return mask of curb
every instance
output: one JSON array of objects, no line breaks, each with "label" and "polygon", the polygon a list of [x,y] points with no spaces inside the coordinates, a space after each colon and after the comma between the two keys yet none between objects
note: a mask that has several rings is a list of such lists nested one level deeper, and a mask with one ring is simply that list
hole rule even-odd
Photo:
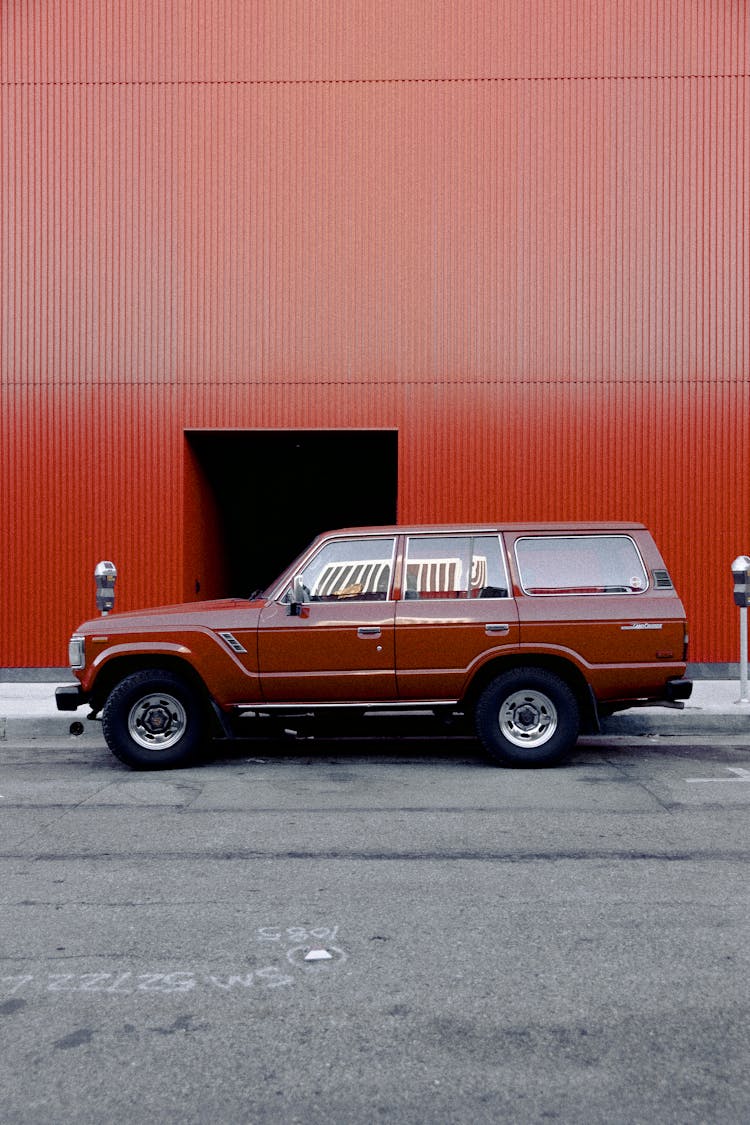
[{"label": "curb", "polygon": [[[602,736],[649,737],[699,737],[709,735],[744,736],[750,740],[750,705],[738,704],[731,711],[728,706],[717,709],[686,708],[681,710],[655,708],[633,709],[615,714],[602,722]],[[51,741],[65,741],[104,744],[100,721],[87,719],[85,709],[81,708],[79,712],[59,713],[0,715],[0,748],[3,744]]]},{"label": "curb", "polygon": [[62,740],[104,744],[100,721],[88,721],[82,711],[80,718],[72,714],[41,716],[0,716],[0,748],[5,744],[36,742],[46,741],[55,742]]},{"label": "curb", "polygon": [[673,713],[667,710],[661,715],[657,709],[644,709],[644,713],[639,713],[637,708],[610,717],[602,722],[602,735],[613,736],[647,737],[656,735],[664,737],[698,737],[706,735],[745,736],[750,740],[750,707],[738,705],[736,712],[688,710]]}]

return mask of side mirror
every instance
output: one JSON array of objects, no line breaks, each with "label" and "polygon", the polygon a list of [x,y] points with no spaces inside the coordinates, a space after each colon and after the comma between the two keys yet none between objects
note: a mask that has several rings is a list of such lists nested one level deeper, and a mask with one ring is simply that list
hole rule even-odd
[{"label": "side mirror", "polygon": [[300,575],[296,575],[293,580],[289,593],[289,603],[288,614],[292,616],[301,616],[301,606],[310,600],[309,590],[303,583]]}]

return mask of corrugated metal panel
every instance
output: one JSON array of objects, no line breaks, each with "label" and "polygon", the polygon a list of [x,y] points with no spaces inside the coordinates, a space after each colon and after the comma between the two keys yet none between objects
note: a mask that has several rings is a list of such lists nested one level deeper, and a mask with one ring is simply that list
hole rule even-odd
[{"label": "corrugated metal panel", "polygon": [[[223,93],[215,86],[178,93],[167,87],[12,89],[11,121],[18,130],[9,152],[12,287],[8,294],[8,358],[16,380],[93,383],[120,379],[203,383],[206,377],[280,382],[444,378],[486,379],[723,379],[748,371],[746,228],[748,167],[746,109],[749,80],[717,79],[651,84],[456,86],[305,88],[289,85]],[[70,146],[57,144],[70,127]]]},{"label": "corrugated metal panel", "polygon": [[103,5],[97,0],[10,0],[3,5],[5,76],[12,81],[95,83],[146,82],[186,83],[243,81],[300,82],[419,80],[672,77],[676,75],[746,74],[748,51],[748,10],[740,0],[525,0],[465,0],[458,6],[438,0],[383,0],[375,5],[368,0],[210,0],[133,0],[121,5]]},{"label": "corrugated metal panel", "polygon": [[[91,570],[99,557],[115,557],[121,568],[120,605],[181,597],[185,530],[184,429],[194,427],[394,427],[400,430],[402,518],[641,517],[653,526],[692,609],[695,659],[734,659],[734,614],[724,579],[732,556],[750,550],[750,492],[741,480],[748,461],[750,369],[750,18],[747,5],[723,0],[563,0],[366,3],[362,0],[133,1],[127,4],[11,2],[0,5],[1,98],[0,249],[2,272],[0,502],[10,534],[3,564],[0,665],[61,663],[71,620],[92,612]],[[47,584],[36,579],[40,559],[54,574]]]}]

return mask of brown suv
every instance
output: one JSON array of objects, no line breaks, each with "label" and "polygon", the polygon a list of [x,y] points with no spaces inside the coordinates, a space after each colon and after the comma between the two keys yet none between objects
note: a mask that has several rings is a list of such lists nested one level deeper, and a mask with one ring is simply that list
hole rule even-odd
[{"label": "brown suv", "polygon": [[685,678],[687,639],[685,612],[650,533],[639,523],[462,525],[343,529],[322,535],[262,596],[173,606],[112,615],[87,622],[70,639],[70,661],[79,682],[56,689],[57,707],[68,712],[87,702],[94,718],[101,710],[104,737],[116,757],[135,768],[163,768],[191,762],[207,738],[245,736],[276,718],[284,728],[300,720],[426,710],[442,716],[472,716],[478,736],[492,760],[505,765],[550,765],[565,757],[581,732],[597,732],[601,715],[639,704],[682,705],[693,687]]}]

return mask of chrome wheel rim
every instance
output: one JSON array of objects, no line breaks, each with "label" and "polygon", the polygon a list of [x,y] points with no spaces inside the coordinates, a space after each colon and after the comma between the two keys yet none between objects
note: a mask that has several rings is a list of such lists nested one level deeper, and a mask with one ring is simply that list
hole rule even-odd
[{"label": "chrome wheel rim", "polygon": [[505,739],[514,745],[529,748],[539,747],[547,743],[555,734],[558,724],[557,710],[553,702],[544,693],[531,689],[526,689],[514,693],[505,699],[499,713],[499,724],[501,732]]},{"label": "chrome wheel rim", "polygon": [[147,750],[164,750],[173,747],[184,734],[187,728],[187,714],[184,707],[175,696],[165,693],[153,693],[142,698],[131,708],[128,718],[128,732],[133,741]]}]

